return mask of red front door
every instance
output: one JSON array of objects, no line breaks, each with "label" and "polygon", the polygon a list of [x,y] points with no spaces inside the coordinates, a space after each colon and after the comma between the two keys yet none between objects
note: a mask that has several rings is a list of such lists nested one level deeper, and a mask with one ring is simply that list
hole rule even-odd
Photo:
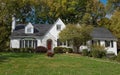
[{"label": "red front door", "polygon": [[47,49],[50,50],[52,49],[52,40],[50,39],[48,40],[47,41]]}]

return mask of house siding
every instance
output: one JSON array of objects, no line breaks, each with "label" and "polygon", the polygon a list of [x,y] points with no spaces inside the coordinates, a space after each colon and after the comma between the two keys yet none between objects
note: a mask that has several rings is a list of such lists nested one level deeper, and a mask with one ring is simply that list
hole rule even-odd
[{"label": "house siding", "polygon": [[11,46],[10,44],[11,48],[20,48],[20,39],[11,39],[10,42]]},{"label": "house siding", "polygon": [[117,54],[117,42],[115,40],[113,43],[113,47],[110,47],[106,48],[108,53],[111,52],[115,53],[116,56]]},{"label": "house siding", "polygon": [[41,46],[47,47],[47,40],[51,39],[52,41],[52,51],[54,47],[57,47],[57,39],[52,35],[53,34],[47,33],[42,40]]},{"label": "house siding", "polygon": [[[113,47],[111,47],[111,42],[109,47],[105,47],[105,46],[105,40],[101,40],[100,43],[100,45],[104,47],[108,54],[109,53],[115,53],[116,56],[117,54],[117,41],[113,41]],[[79,51],[82,52],[83,49],[88,49],[90,52],[90,48],[88,46],[90,46],[93,44],[89,41],[87,43],[88,45],[87,47],[86,45],[82,45],[79,47]]]},{"label": "house siding", "polygon": [[[47,47],[47,40],[50,39],[52,40],[52,51],[54,47],[57,47],[57,39],[59,39],[59,34],[61,31],[62,30],[66,27],[65,25],[60,18],[51,26],[50,30],[46,29],[49,31],[44,30],[46,31],[44,35],[38,36],[40,35],[31,36],[31,37],[36,39],[37,41],[37,46],[42,46]],[[117,41],[112,40],[114,39],[108,38],[109,39],[105,38],[101,39],[102,38],[97,38],[97,40],[101,40],[100,41],[100,45],[103,46],[104,46],[108,53],[109,52],[114,52],[117,56]],[[13,48],[20,48],[20,39],[25,36],[21,35],[23,37],[14,38],[12,37],[10,41],[10,47]],[[86,49],[90,50],[89,46],[93,45],[92,44],[91,40],[87,42],[88,46],[83,45],[81,46],[80,47],[80,51],[84,50],[82,49]],[[105,40],[109,40],[108,39],[113,41],[113,46],[112,48],[110,44],[110,47],[105,47]],[[32,28],[31,35],[33,33],[34,35],[34,24],[33,26],[30,22],[25,28],[24,34],[25,33],[27,33],[27,27],[31,27]],[[59,45],[63,47],[68,47],[68,44],[67,46],[67,41],[65,46],[65,44]],[[61,29],[59,30],[57,30],[57,24],[58,26],[59,24]],[[72,48],[73,48],[73,45],[70,45],[69,47]],[[93,40],[96,40],[94,37],[93,36]],[[24,38],[29,38],[30,36],[26,37]],[[97,32],[95,36],[98,35]],[[101,30],[101,29],[102,28],[98,29]]]},{"label": "house siding", "polygon": [[[59,37],[59,35],[60,31],[64,29],[65,28],[65,24],[60,20],[62,19],[58,19],[55,23],[51,30],[49,31],[51,35],[53,35],[57,40]],[[57,25],[61,25],[61,30],[57,30]]]}]

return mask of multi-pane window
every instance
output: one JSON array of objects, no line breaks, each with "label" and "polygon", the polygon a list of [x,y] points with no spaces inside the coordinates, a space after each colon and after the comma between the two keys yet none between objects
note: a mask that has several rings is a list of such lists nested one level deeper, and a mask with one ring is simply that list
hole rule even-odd
[{"label": "multi-pane window", "polygon": [[61,42],[58,38],[57,40],[57,46],[70,46],[70,41],[68,42],[69,41]]},{"label": "multi-pane window", "polygon": [[105,39],[105,47],[112,47],[113,48],[114,47],[112,39],[111,41],[106,41]]},{"label": "multi-pane window", "polygon": [[37,40],[26,40],[22,39],[21,41],[20,39],[20,48],[36,48],[37,46]]},{"label": "multi-pane window", "polygon": [[58,24],[57,26],[57,30],[61,30],[61,25]]},{"label": "multi-pane window", "polygon": [[92,41],[92,45],[100,45],[100,40],[92,40],[91,43]]}]

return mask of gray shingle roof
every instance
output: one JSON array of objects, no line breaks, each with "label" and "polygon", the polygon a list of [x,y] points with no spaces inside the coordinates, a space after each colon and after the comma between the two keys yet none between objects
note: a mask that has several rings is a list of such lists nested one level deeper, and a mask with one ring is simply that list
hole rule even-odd
[{"label": "gray shingle roof", "polygon": [[101,27],[96,27],[98,28],[94,28],[91,34],[92,38],[98,40],[117,40],[117,39],[108,29]]},{"label": "gray shingle roof", "polygon": [[25,26],[27,25],[23,24],[17,24],[15,30],[11,33],[11,37],[18,36],[16,37],[23,36],[43,36],[50,30],[53,25],[49,24],[33,24],[34,28],[34,34],[25,34]]},{"label": "gray shingle roof", "polygon": [[[25,34],[25,26],[27,25],[23,24],[17,24],[15,30],[11,33],[11,37],[18,36],[16,37],[29,36],[39,36],[39,37],[43,36],[52,28],[53,24],[36,24],[32,25],[34,26],[34,34]],[[94,28],[91,34],[92,38],[98,40],[117,40],[117,39],[108,29],[101,27],[96,27],[98,28]]]}]

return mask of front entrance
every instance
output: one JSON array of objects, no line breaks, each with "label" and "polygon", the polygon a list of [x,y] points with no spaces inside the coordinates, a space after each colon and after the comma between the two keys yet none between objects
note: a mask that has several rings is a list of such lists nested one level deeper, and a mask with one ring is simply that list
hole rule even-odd
[{"label": "front entrance", "polygon": [[52,41],[53,40],[49,39],[47,41],[47,49],[50,50],[52,49]]}]

